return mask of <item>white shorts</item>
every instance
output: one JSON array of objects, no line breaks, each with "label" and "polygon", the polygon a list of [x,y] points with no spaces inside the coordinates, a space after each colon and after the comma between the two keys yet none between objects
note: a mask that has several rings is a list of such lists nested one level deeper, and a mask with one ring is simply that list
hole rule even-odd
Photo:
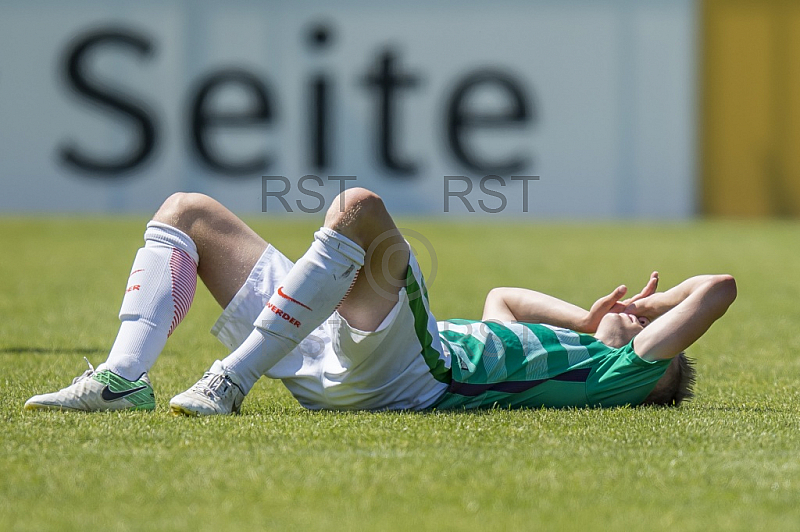
[{"label": "white shorts", "polygon": [[[408,276],[410,286],[417,286],[416,290],[401,288],[398,301],[374,333],[352,328],[337,311],[283,359],[266,373],[267,377],[281,380],[300,403],[308,409],[361,410],[416,410],[430,407],[447,390],[449,381],[449,357],[443,352],[435,319],[430,311],[422,275],[415,257],[410,253]],[[255,265],[248,278],[210,331],[232,351],[252,332],[254,322],[275,290],[294,264],[270,244]]]}]

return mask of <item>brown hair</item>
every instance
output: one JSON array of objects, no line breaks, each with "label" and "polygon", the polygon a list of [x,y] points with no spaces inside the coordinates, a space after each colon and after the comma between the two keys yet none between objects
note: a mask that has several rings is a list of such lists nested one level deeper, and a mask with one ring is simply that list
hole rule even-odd
[{"label": "brown hair", "polygon": [[682,352],[672,359],[664,375],[660,378],[652,392],[648,395],[642,403],[644,405],[678,406],[685,400],[691,399],[694,395],[693,391],[696,379],[695,362]]}]

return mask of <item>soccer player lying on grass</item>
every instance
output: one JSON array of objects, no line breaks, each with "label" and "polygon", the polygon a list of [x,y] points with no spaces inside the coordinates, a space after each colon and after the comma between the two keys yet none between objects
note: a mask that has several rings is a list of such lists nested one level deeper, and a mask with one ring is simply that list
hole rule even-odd
[{"label": "soccer player lying on grass", "polygon": [[262,375],[281,380],[299,402],[309,409],[420,410],[434,408],[609,406],[646,403],[677,404],[691,393],[692,368],[681,353],[723,315],[736,296],[735,280],[728,275],[696,276],[665,292],[655,292],[659,277],[654,273],[641,293],[623,302],[624,285],[597,301],[588,311],[546,295],[523,289],[497,288],[487,296],[482,322],[459,320],[437,322],[431,312],[420,267],[379,197],[366,189],[350,189],[335,199],[307,252],[294,264],[219,203],[205,195],[181,193],[169,197],[145,229],[145,244],[136,255],[120,311],[121,327],[107,360],[96,369],[91,368],[61,391],[30,398],[25,408],[87,411],[156,408],[153,390],[147,374],[192,303],[198,274],[224,311],[211,332],[233,352],[213,365],[193,387],[169,401],[173,413],[192,415],[237,413],[245,396]]}]

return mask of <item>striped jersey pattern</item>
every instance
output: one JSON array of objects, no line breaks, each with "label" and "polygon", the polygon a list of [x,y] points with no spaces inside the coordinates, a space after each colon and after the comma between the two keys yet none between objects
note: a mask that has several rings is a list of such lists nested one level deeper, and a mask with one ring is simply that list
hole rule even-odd
[{"label": "striped jersey pattern", "polygon": [[171,278],[171,290],[173,302],[173,316],[170,328],[168,332],[168,338],[186,315],[192,303],[196,291],[197,275],[197,266],[192,258],[186,252],[173,247],[169,263]]},{"label": "striped jersey pattern", "polygon": [[451,380],[451,372],[449,366],[449,356],[442,347],[438,324],[430,308],[428,292],[420,266],[412,252],[407,271],[406,284],[406,292],[409,306],[413,316],[415,333],[420,344],[423,358],[429,369],[431,375],[437,382],[448,384]]},{"label": "striped jersey pattern", "polygon": [[438,323],[443,347],[450,355],[452,375],[451,393],[473,396],[489,391],[512,393],[522,392],[549,380],[576,382],[585,382],[589,375],[594,359],[603,354],[608,353],[610,348],[590,335],[578,333],[571,330],[540,324],[462,320],[449,320]]}]

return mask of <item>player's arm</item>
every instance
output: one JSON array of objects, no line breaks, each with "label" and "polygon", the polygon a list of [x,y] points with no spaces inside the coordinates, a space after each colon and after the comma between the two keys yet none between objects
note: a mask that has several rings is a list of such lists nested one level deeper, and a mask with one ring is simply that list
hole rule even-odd
[{"label": "player's arm", "polygon": [[493,320],[502,321],[517,321],[529,323],[545,323],[550,325],[583,331],[585,327],[588,311],[580,307],[546,294],[528,289],[503,287],[492,289],[485,300],[484,310],[482,320],[487,321]]},{"label": "player's arm", "polygon": [[634,303],[634,308],[639,307],[639,312],[648,312],[647,316],[661,316],[634,338],[633,345],[635,352],[643,359],[651,361],[671,358],[687,348],[705,333],[715,321],[723,315],[736,298],[737,290],[734,278],[729,275],[710,275],[691,278],[665,293],[658,293]]},{"label": "player's arm", "polygon": [[485,302],[482,320],[517,321],[529,323],[541,323],[571,329],[579,332],[594,333],[602,317],[609,312],[620,312],[636,301],[654,294],[658,283],[658,273],[654,272],[644,289],[637,295],[625,301],[620,301],[628,289],[623,285],[618,287],[611,293],[597,300],[588,311],[578,306],[540,292],[522,288],[496,288],[490,291]]},{"label": "player's arm", "polygon": [[664,292],[655,292],[645,297],[632,299],[626,306],[624,312],[647,318],[651,321],[659,317],[672,309],[682,302],[701,286],[719,277],[718,275],[699,275],[687,279],[674,287]]}]

